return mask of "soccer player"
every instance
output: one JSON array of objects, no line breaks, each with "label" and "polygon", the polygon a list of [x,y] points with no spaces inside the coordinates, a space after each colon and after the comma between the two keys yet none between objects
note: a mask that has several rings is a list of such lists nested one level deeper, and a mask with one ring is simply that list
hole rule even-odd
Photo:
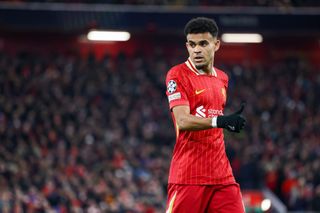
[{"label": "soccer player", "polygon": [[245,126],[245,119],[241,116],[244,106],[237,112],[230,115],[224,115],[223,111],[226,103],[228,83],[228,76],[222,71],[214,67],[214,56],[220,45],[218,38],[218,28],[214,20],[202,17],[191,19],[185,26],[186,44],[189,55],[187,61],[171,68],[166,77],[167,95],[172,116],[176,131],[176,142],[170,167],[166,213],[244,213],[244,209],[239,185],[235,181],[230,164],[225,152],[223,128],[233,132],[239,132]]}]

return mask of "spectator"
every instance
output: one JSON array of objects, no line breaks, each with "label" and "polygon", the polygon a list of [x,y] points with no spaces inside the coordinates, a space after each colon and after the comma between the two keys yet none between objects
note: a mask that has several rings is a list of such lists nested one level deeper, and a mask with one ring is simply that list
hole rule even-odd
[{"label": "spectator", "polygon": [[[149,55],[148,57],[138,54],[131,58],[123,54],[118,59],[106,56],[100,61],[92,56],[86,61],[75,56],[58,55],[54,57],[41,56],[28,53],[11,56],[1,52],[0,60],[0,212],[44,211],[79,212],[85,211],[118,212],[164,212],[166,179],[174,137],[174,132],[168,118],[167,101],[164,96],[164,74],[170,65],[163,55]],[[320,162],[319,132],[317,128],[320,124],[319,107],[320,76],[310,64],[300,59],[288,59],[268,67],[261,64],[245,68],[240,65],[225,64],[224,70],[229,71],[230,87],[236,86],[237,90],[230,89],[227,110],[231,111],[240,104],[241,100],[247,100],[245,115],[248,120],[248,127],[243,134],[236,136],[226,134],[227,149],[236,177],[241,185],[249,187],[269,186],[285,203],[290,210],[319,210]]]}]

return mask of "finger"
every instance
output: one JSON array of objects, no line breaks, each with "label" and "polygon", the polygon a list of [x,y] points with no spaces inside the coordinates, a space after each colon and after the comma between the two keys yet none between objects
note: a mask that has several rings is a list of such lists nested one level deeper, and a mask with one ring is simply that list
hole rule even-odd
[{"label": "finger", "polygon": [[241,115],[239,116],[240,120],[238,122],[238,128],[237,128],[239,131],[240,133],[240,129],[241,131],[244,127],[246,123],[246,121]]},{"label": "finger", "polygon": [[243,111],[246,103],[244,102],[242,102],[241,105],[240,111],[239,109],[236,113],[237,114],[241,114]]},{"label": "finger", "polygon": [[244,126],[246,125],[246,119],[244,118],[240,115],[241,119],[241,123],[243,127]]}]

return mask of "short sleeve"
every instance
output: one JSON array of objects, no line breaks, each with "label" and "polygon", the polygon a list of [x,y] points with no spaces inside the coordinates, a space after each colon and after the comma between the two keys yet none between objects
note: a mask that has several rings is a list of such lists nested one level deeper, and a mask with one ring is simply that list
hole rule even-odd
[{"label": "short sleeve", "polygon": [[189,99],[188,101],[186,90],[182,82],[181,78],[180,78],[176,75],[175,74],[174,70],[170,70],[167,75],[166,80],[166,89],[167,87],[166,93],[168,100],[170,109],[171,109],[176,106],[181,105],[189,105]]}]

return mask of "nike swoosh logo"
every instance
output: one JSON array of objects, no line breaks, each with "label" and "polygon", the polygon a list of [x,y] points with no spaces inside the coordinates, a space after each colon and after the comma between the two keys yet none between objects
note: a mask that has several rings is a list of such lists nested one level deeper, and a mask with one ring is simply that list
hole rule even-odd
[{"label": "nike swoosh logo", "polygon": [[230,125],[228,125],[228,128],[232,130],[233,132],[235,129],[235,127]]},{"label": "nike swoosh logo", "polygon": [[197,90],[196,89],[195,94],[198,95],[204,92],[206,89],[201,89],[203,90]]}]

